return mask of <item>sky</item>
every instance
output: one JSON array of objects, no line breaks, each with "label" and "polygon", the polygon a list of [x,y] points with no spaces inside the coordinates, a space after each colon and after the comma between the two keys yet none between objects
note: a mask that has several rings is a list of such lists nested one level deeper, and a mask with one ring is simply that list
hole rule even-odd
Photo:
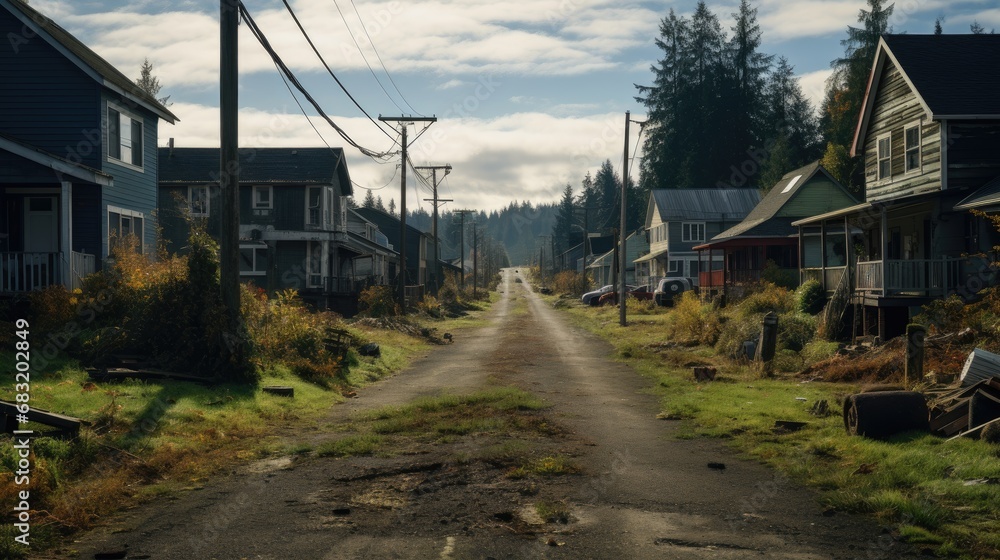
[{"label": "sky", "polygon": [[[310,48],[280,0],[244,0],[248,10],[283,59],[331,118],[357,143],[376,152],[392,151],[399,135],[393,125],[378,126],[378,116],[435,116],[439,120],[414,140],[424,124],[409,127],[410,159],[416,165],[452,165],[452,172],[439,183],[439,197],[453,200],[441,209],[497,210],[513,202],[556,203],[568,183],[578,192],[581,179],[607,159],[621,172],[626,110],[639,122],[645,117],[633,84],[651,84],[651,67],[662,54],[654,45],[660,20],[672,9],[688,17],[697,3],[693,0],[666,2],[578,0],[409,0],[405,1],[293,0],[288,1],[333,72],[375,122],[366,117],[337,85]],[[127,75],[137,77],[144,58],[148,58],[180,122],[159,126],[159,145],[173,138],[177,147],[218,147],[219,2],[200,0],[31,0],[31,5],[60,24]],[[377,162],[350,146],[299,97],[312,121],[307,120],[268,57],[244,24],[240,31],[240,147],[296,146],[344,146],[357,201],[370,189],[386,203],[401,200],[398,159]],[[756,0],[764,52],[789,58],[805,93],[818,107],[832,60],[844,53],[840,42],[866,3],[862,0]],[[973,20],[988,28],[1000,28],[1000,11],[994,0],[897,0],[891,24],[894,32],[931,33],[936,18],[943,17],[944,33],[967,33]],[[431,188],[408,172],[407,208],[430,210]],[[738,2],[730,0],[707,3],[729,33]],[[641,146],[636,125],[631,126],[630,157]],[[632,159],[631,176],[637,179],[640,151]]]}]

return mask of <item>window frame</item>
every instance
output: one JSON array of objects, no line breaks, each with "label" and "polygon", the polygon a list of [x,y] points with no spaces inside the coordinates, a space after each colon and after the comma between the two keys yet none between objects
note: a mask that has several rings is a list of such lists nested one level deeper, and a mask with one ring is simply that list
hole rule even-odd
[{"label": "window frame", "polygon": [[[693,242],[704,242],[706,235],[706,222],[682,222],[681,226],[682,232],[682,242],[688,243]],[[692,235],[693,231],[691,231],[696,228],[700,234],[700,238]]]},{"label": "window frame", "polygon": [[[256,185],[252,187],[252,209],[256,210],[273,209],[274,197],[273,187],[269,185]],[[262,204],[258,197],[258,192],[267,192],[267,200],[266,204]]]},{"label": "window frame", "polygon": [[[122,237],[123,224],[127,221],[129,224],[129,234],[135,235],[138,241],[138,251],[141,255],[145,253],[145,242],[144,237],[146,221],[144,213],[139,211],[108,205],[106,209],[108,228],[107,232],[108,254],[110,256],[114,247],[115,240]],[[117,228],[112,228],[111,223],[113,213],[118,216],[117,223]]]},{"label": "window frame", "polygon": [[[125,109],[113,102],[109,101],[106,106],[107,158],[108,162],[123,166],[144,174],[145,141],[144,137],[145,131],[145,123],[142,117],[131,111]],[[127,119],[129,135],[127,144],[123,142],[123,123]],[[117,123],[113,125],[112,113],[118,115]],[[123,158],[127,152],[129,160]],[[138,154],[138,162],[134,161]],[[138,127],[138,136],[135,134]]]},{"label": "window frame", "polygon": [[[892,131],[876,136],[876,180],[879,181],[891,180],[892,176]],[[886,142],[887,150],[887,154],[883,157],[880,150],[884,140]],[[884,161],[887,165],[887,173],[883,176],[882,169],[882,165]]]},{"label": "window frame", "polygon": [[[267,272],[267,246],[255,245],[240,245],[239,249],[240,253],[240,270],[239,274],[242,276],[266,276]],[[252,251],[252,259],[250,264],[251,270],[243,270],[243,252],[247,250]],[[258,264],[263,260],[263,268],[258,271]],[[262,257],[257,256],[262,252]]]},{"label": "window frame", "polygon": [[[904,173],[919,173],[922,169],[922,129],[921,122],[917,121],[904,127],[904,136],[903,140],[904,154]],[[916,131],[916,146],[908,146],[909,132],[914,130]],[[916,156],[916,165],[910,168],[910,152],[915,150]]]},{"label": "window frame", "polygon": [[[187,208],[190,217],[201,218],[206,218],[210,216],[211,208],[211,190],[209,185],[189,185],[187,188]],[[204,210],[200,212],[196,212],[194,208],[194,202],[192,194],[195,190],[204,190]]]}]

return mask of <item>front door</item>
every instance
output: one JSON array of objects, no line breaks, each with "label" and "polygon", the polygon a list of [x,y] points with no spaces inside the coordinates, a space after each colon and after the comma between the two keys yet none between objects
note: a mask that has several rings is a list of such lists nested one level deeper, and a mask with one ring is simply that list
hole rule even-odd
[{"label": "front door", "polygon": [[58,238],[59,232],[57,198],[52,196],[42,197],[25,197],[24,246],[24,251],[30,253],[51,253],[58,252],[59,248]]}]

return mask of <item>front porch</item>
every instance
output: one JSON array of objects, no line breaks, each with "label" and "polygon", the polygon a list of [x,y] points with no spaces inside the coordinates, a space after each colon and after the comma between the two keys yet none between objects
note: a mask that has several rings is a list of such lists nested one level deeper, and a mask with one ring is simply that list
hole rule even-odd
[{"label": "front porch", "polygon": [[88,275],[96,272],[96,256],[73,251],[69,252],[69,259],[65,259],[67,254],[58,252],[8,252],[0,252],[0,295],[14,295],[44,289],[54,285],[63,285],[70,290],[82,288],[82,279]]}]

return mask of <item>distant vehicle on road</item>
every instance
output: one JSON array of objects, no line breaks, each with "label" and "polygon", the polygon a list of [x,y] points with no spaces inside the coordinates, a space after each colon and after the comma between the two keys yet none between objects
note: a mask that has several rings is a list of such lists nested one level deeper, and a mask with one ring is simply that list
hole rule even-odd
[{"label": "distant vehicle on road", "polygon": [[[642,286],[634,287],[626,286],[628,295],[632,296],[639,300],[654,300],[654,294],[650,285],[644,285]],[[599,305],[617,305],[618,301],[618,293],[616,289],[599,297]]]},{"label": "distant vehicle on road", "polygon": [[681,277],[674,278],[665,278],[661,279],[653,293],[655,303],[662,306],[671,305],[674,297],[686,291],[695,289],[690,279]]},{"label": "distant vehicle on road", "polygon": [[597,290],[586,293],[580,298],[584,305],[592,305],[596,306],[600,297],[601,296],[611,291],[615,288],[613,285],[606,285]]}]

